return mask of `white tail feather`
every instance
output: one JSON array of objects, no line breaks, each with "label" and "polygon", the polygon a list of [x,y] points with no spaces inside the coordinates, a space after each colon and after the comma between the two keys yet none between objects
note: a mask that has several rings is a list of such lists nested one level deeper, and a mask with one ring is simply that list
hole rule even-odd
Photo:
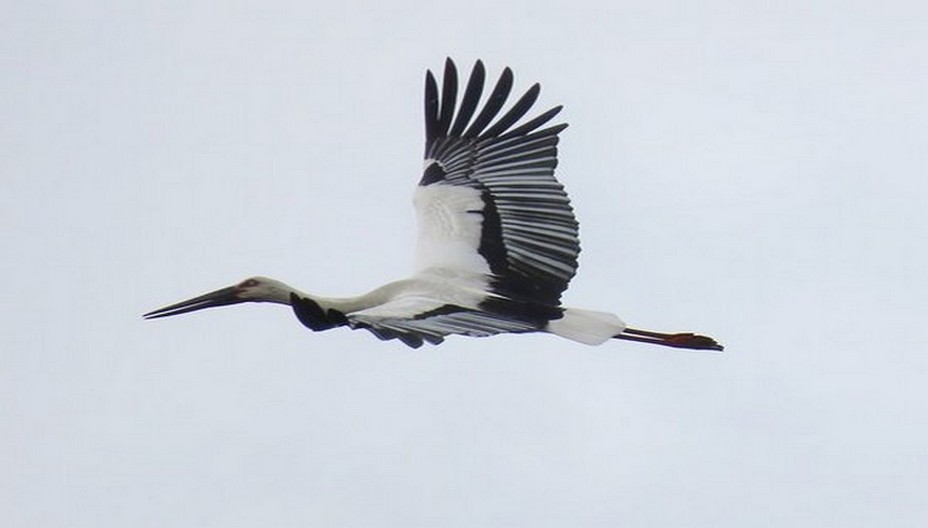
[{"label": "white tail feather", "polygon": [[615,315],[611,313],[565,307],[563,317],[549,322],[545,330],[559,336],[588,345],[600,345],[625,329],[627,325]]}]

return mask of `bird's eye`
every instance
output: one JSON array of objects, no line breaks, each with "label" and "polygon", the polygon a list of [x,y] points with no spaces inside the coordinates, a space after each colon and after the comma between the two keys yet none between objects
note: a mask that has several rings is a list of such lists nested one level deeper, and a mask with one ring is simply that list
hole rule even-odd
[{"label": "bird's eye", "polygon": [[240,284],[241,287],[254,287],[258,285],[258,281],[254,279],[249,279]]}]

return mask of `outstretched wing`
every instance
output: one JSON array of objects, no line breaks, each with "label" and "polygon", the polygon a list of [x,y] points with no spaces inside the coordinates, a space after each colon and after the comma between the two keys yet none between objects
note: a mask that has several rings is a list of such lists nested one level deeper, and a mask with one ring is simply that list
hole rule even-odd
[{"label": "outstretched wing", "polygon": [[455,64],[449,58],[446,62],[440,100],[436,80],[430,71],[426,74],[425,93],[426,144],[424,172],[414,197],[419,223],[417,262],[419,270],[442,268],[490,275],[490,290],[511,299],[557,307],[561,295],[576,272],[579,252],[578,225],[563,186],[553,177],[557,159],[558,134],[568,125],[562,124],[540,129],[562,109],[559,105],[516,127],[512,127],[532,108],[541,88],[536,83],[501,116],[497,118],[511,91],[513,79],[512,71],[507,67],[481,109],[477,112],[485,77],[484,65],[477,60],[458,107],[457,102],[458,79]]},{"label": "outstretched wing", "polygon": [[454,334],[475,337],[484,337],[504,333],[519,333],[539,330],[539,323],[517,319],[504,315],[466,308],[423,297],[403,297],[372,308],[348,314],[347,321],[352,328],[368,330],[382,340],[398,339],[410,347],[417,348],[424,343],[440,344],[446,336]]}]

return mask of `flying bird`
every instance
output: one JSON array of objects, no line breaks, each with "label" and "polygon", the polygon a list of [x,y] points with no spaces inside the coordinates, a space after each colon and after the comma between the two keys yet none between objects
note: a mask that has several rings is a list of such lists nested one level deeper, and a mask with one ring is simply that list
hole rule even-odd
[{"label": "flying bird", "polygon": [[328,298],[307,294],[271,278],[253,277],[231,286],[144,314],[149,320],[208,308],[246,302],[265,302],[289,305],[301,323],[316,332],[344,326],[369,331],[382,340],[396,339],[415,349],[424,343],[439,344],[449,335],[481,337],[507,333],[544,332],[589,345],[599,345],[613,338],[679,348],[722,351],[723,347],[710,337],[688,333],[663,333],[632,328],[610,313],[561,306],[561,296],[578,269],[579,242],[578,227],[568,196],[554,175],[559,135],[568,124],[547,125],[563,109],[559,105],[523,121],[537,100],[541,85],[534,84],[502,114],[513,85],[513,72],[507,67],[481,105],[486,73],[482,61],[476,61],[459,101],[457,68],[450,58],[445,63],[441,91],[431,71],[427,71],[425,81],[425,140],[424,169],[413,198],[419,227],[415,271],[411,276],[355,297]]}]

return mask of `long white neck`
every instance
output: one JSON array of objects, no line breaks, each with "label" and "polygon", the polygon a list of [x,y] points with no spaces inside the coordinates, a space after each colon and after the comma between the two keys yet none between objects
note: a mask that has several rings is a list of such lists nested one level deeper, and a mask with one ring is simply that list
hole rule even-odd
[{"label": "long white neck", "polygon": [[249,295],[251,300],[258,302],[270,302],[280,304],[291,305],[291,294],[313,301],[325,310],[335,310],[342,313],[349,313],[380,305],[392,299],[398,292],[402,290],[404,281],[390,283],[360,296],[334,298],[309,294],[292,287],[280,281],[262,277],[260,286]]}]

